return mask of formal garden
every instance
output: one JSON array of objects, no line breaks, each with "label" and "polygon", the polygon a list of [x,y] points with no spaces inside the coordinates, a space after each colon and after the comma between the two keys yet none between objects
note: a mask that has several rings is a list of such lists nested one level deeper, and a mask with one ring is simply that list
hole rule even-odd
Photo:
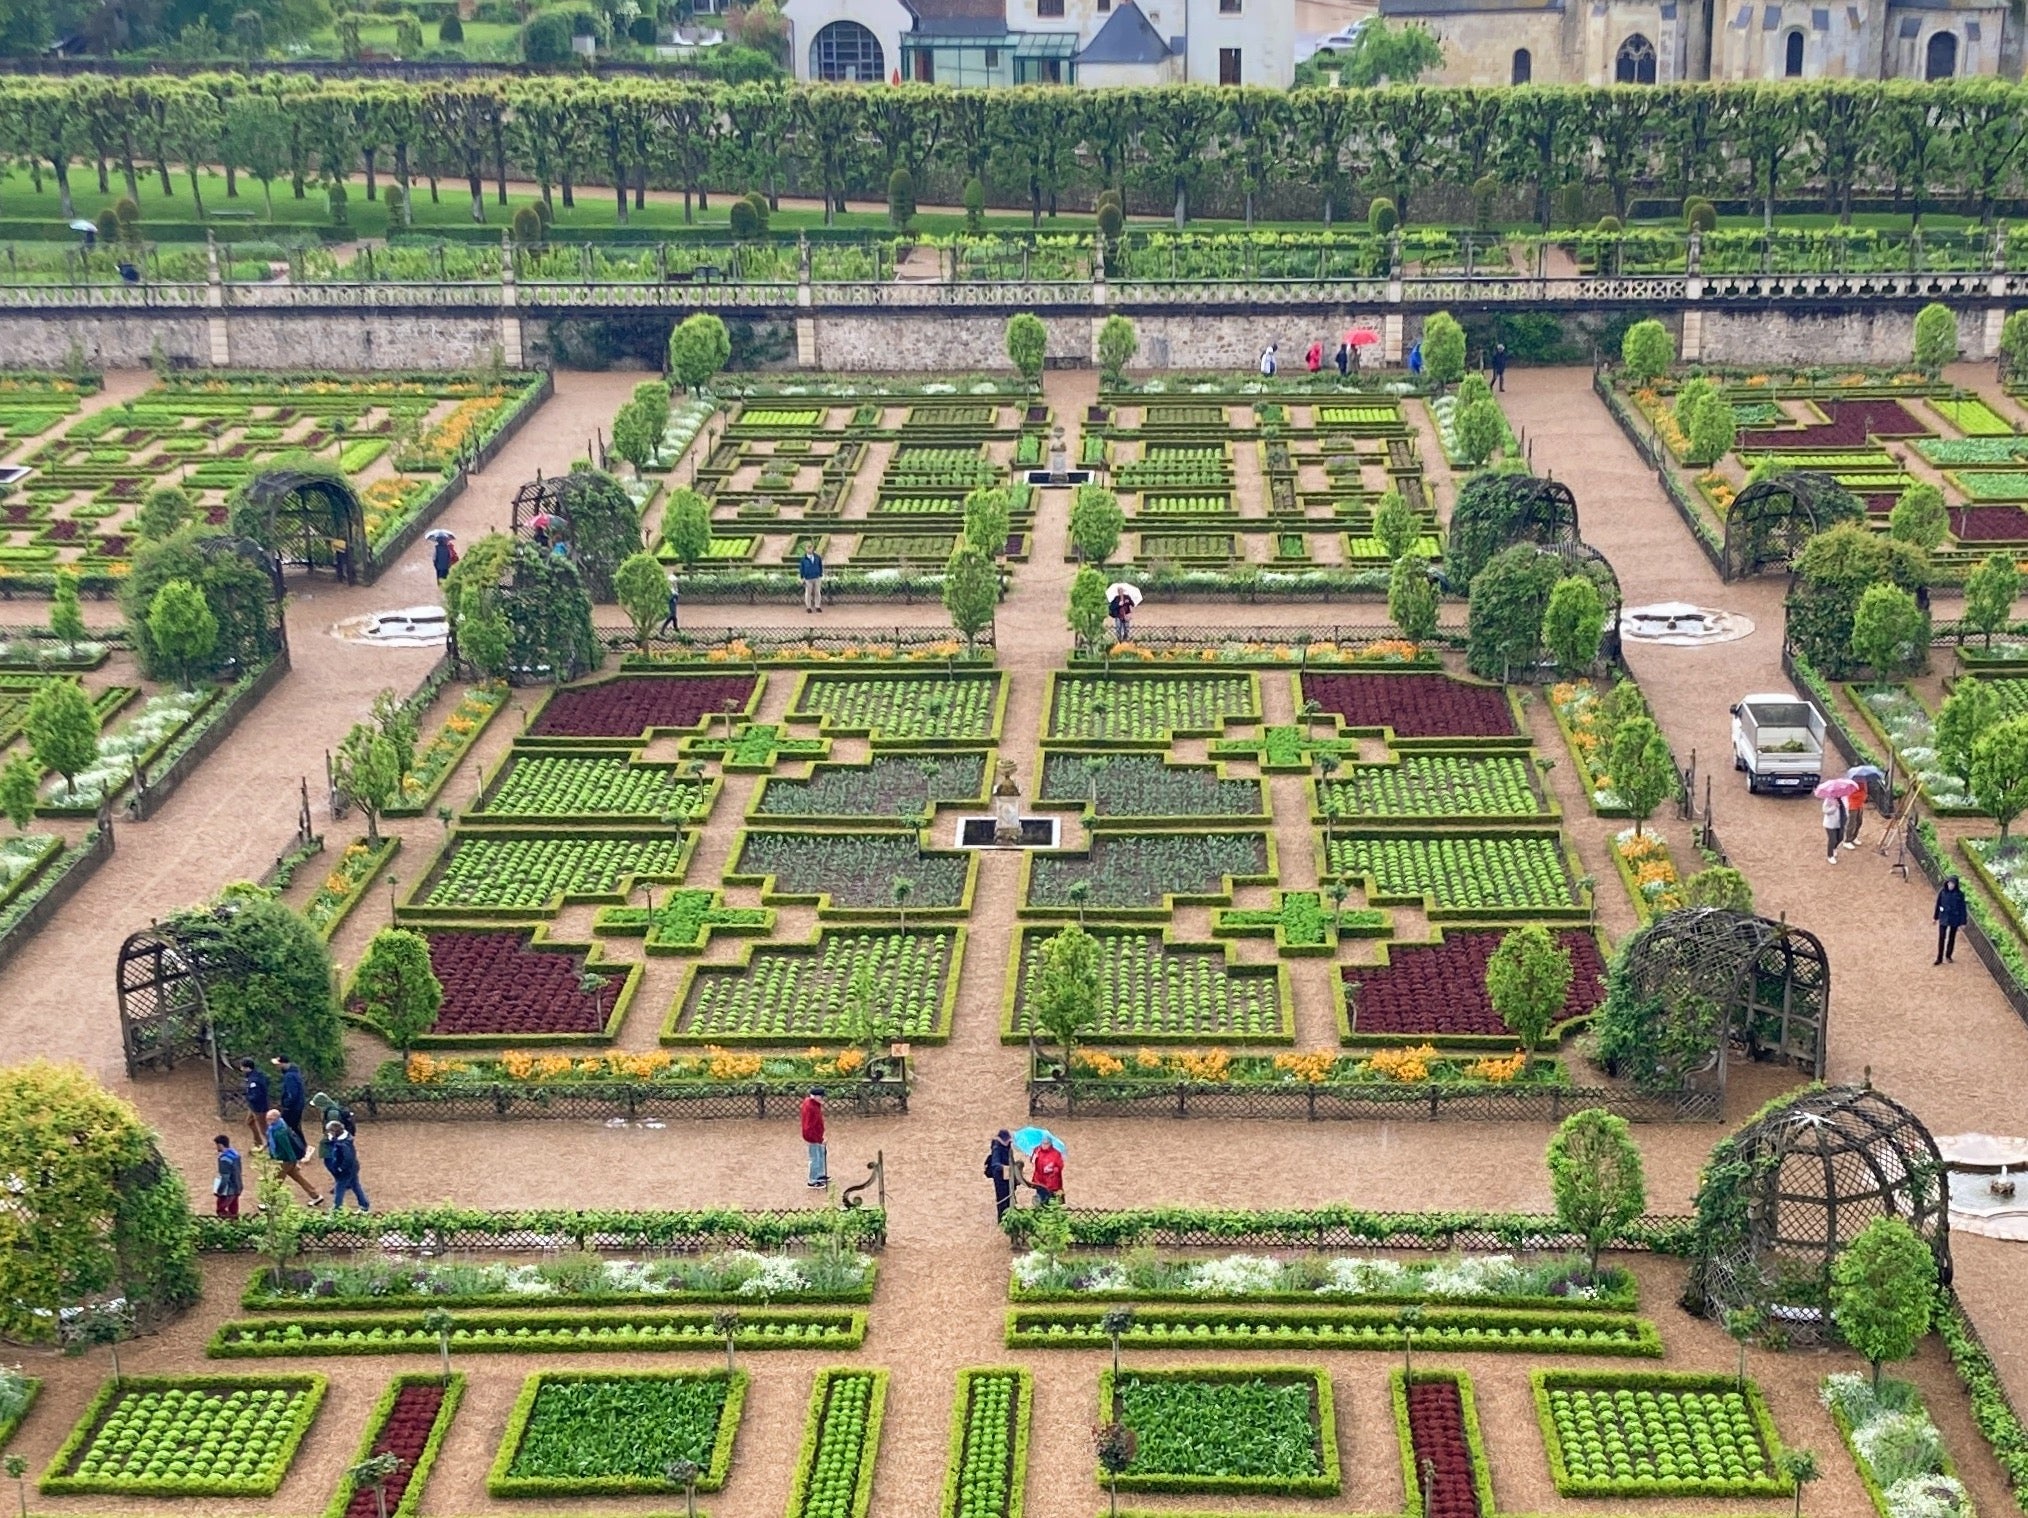
[{"label": "formal garden", "polygon": [[[543,433],[550,383],[537,377],[160,379],[116,405],[90,380],[24,378],[6,432],[52,472],[105,439],[149,459],[186,431],[203,441],[175,521],[135,528],[121,568],[52,562],[46,627],[14,629],[0,654],[10,911],[186,775],[232,765],[231,724],[289,687],[275,576],[292,592],[290,638],[367,601],[300,546],[304,517],[399,477],[490,492],[423,503],[373,542],[420,571],[432,519],[461,528],[441,597],[456,645],[422,677],[335,713],[315,820],[258,883],[219,875],[163,913],[125,907],[114,1011],[129,1077],[116,1095],[64,1065],[0,1070],[0,1171],[28,1176],[0,1309],[22,1366],[0,1374],[0,1436],[28,1511],[810,1515],[1320,1511],[1490,1518],[1502,1513],[1876,1511],[1889,1518],[2001,1513],[2028,1483],[2022,1427],[1954,1282],[1991,1262],[1955,1246],[1937,1142],[1893,1091],[1845,1077],[1869,996],[1812,913],[1737,863],[1774,813],[1713,808],[1697,759],[1671,742],[1669,677],[1624,654],[1613,504],[1521,441],[1520,404],[1464,371],[1464,331],[1429,320],[1422,377],[1135,376],[1130,323],[1099,386],[1051,377],[1018,318],[1007,350],[1032,378],[727,374],[713,333],[678,338],[669,381],[608,382],[603,453]],[[1597,401],[1664,472],[1639,508],[1741,581],[1787,573],[1790,668],[1831,719],[1840,755],[1924,803],[1914,847],[1967,873],[1982,943],[2028,978],[2028,875],[2006,830],[2028,804],[2028,690],[2011,557],[1965,526],[2020,419],[2011,399],[1938,379],[1943,362],[1835,375],[1633,374],[1639,338]],[[305,1207],[251,1154],[242,1217],[210,1217],[211,1131],[248,1142],[238,1058],[284,1053],[357,1133],[372,1216]],[[994,1231],[978,1159],[996,1125],[1057,1134],[1074,1164],[1068,1207],[1016,1204]],[[797,1116],[813,1086],[826,1093],[831,1177],[804,1192]],[[553,467],[487,480],[482,452],[509,444]],[[1733,437],[1705,466],[1684,452],[1720,406]],[[824,561],[824,612],[802,601],[805,553]]]}]

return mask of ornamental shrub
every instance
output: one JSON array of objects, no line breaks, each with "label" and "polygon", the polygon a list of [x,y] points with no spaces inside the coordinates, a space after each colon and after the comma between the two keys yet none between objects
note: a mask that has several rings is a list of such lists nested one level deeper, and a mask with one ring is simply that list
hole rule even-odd
[{"label": "ornamental shrub", "polygon": [[982,230],[986,201],[985,189],[980,179],[975,176],[966,181],[962,190],[962,203],[966,218],[967,231],[976,233]]},{"label": "ornamental shrub", "polygon": [[670,371],[687,390],[696,391],[726,366],[731,354],[730,338],[723,320],[714,314],[699,312],[688,317],[672,331],[668,348],[668,366]]},{"label": "ornamental shrub", "polygon": [[207,552],[202,545],[225,535],[216,528],[189,523],[160,541],[143,541],[135,546],[131,570],[119,587],[119,601],[144,674],[160,679],[175,667],[158,646],[148,625],[148,612],[163,584],[179,578],[198,586],[220,627],[213,653],[190,668],[191,678],[207,678],[234,664],[244,670],[273,655],[279,646],[272,622],[273,585],[263,566],[234,552]]},{"label": "ornamental shrub", "polygon": [[1109,245],[1117,243],[1123,233],[1125,225],[1125,215],[1117,200],[1103,202],[1097,207],[1095,219],[1099,233]]},{"label": "ornamental shrub", "polygon": [[461,18],[453,11],[445,14],[438,27],[438,41],[446,45],[460,45],[464,40],[464,31]]},{"label": "ornamental shrub", "polygon": [[1755,909],[1751,884],[1742,872],[1729,866],[1714,865],[1692,873],[1684,882],[1684,901],[1687,906],[1714,908],[1749,914]]},{"label": "ornamental shrub", "polygon": [[1108,385],[1119,385],[1138,350],[1138,334],[1130,318],[1116,313],[1107,317],[1101,326],[1097,342],[1097,355],[1103,382]]},{"label": "ornamental shrub", "polygon": [[1414,548],[1420,536],[1422,523],[1420,513],[1408,505],[1400,491],[1390,488],[1381,497],[1375,508],[1373,518],[1374,534],[1390,563],[1400,558]]},{"label": "ornamental shrub", "polygon": [[917,209],[914,177],[906,167],[897,166],[889,176],[887,193],[890,222],[896,230],[905,233],[911,230]]},{"label": "ornamental shrub", "polygon": [[1882,1363],[1911,1357],[1930,1328],[1939,1277],[1935,1258],[1929,1246],[1899,1217],[1879,1217],[1870,1222],[1832,1262],[1830,1284],[1831,1318],[1842,1336],[1871,1366],[1874,1392],[1878,1393]]},{"label": "ornamental shrub", "polygon": [[1996,821],[2001,839],[2007,838],[2012,821],[2028,808],[2028,717],[2015,717],[1985,731],[1973,741],[1970,786],[1975,803]]},{"label": "ornamental shrub", "polygon": [[358,967],[351,990],[351,1009],[377,1026],[392,1046],[404,1056],[435,1023],[442,1003],[442,987],[432,968],[427,940],[413,931],[390,926],[376,933]]},{"label": "ornamental shrub", "polygon": [[196,506],[190,495],[179,486],[170,485],[156,488],[146,497],[134,520],[135,529],[141,538],[152,540],[167,538],[196,515]]},{"label": "ornamental shrub", "polygon": [[728,209],[729,230],[732,236],[738,241],[753,241],[760,235],[760,224],[751,202],[743,197],[732,201]]},{"label": "ornamental shrub", "polygon": [[2028,311],[2015,311],[2008,315],[2002,325],[1999,347],[2000,372],[2003,379],[2016,380],[2028,373]]},{"label": "ornamental shrub", "polygon": [[536,247],[544,241],[545,229],[541,216],[534,204],[520,206],[515,210],[511,224],[511,234],[514,242],[523,247]]},{"label": "ornamental shrub", "polygon": [[1666,327],[1658,320],[1649,317],[1628,328],[1622,340],[1621,356],[1628,380],[1638,386],[1649,385],[1662,376],[1676,360],[1674,343]]},{"label": "ornamental shrub", "polygon": [[128,1320],[145,1324],[197,1302],[200,1294],[196,1225],[180,1173],[163,1159],[156,1138],[129,1104],[101,1088],[79,1066],[34,1060],[0,1069],[0,1173],[24,1179],[10,1191],[9,1247],[0,1251],[0,1331],[17,1342],[47,1343],[55,1338],[60,1313],[96,1300],[124,1298]]},{"label": "ornamental shrub", "polygon": [[1429,560],[1411,549],[1394,560],[1388,583],[1388,614],[1404,639],[1421,644],[1436,632],[1439,613],[1438,589],[1429,572]]},{"label": "ornamental shrub", "polygon": [[1943,542],[1948,532],[1948,515],[1944,495],[1937,486],[1924,482],[1917,482],[1909,487],[1897,500],[1890,514],[1889,525],[1890,536],[1896,540],[1913,544],[1928,552],[1934,552]]},{"label": "ornamental shrub", "polygon": [[1738,434],[1737,415],[1729,401],[1714,386],[1699,397],[1690,413],[1686,434],[1688,462],[1701,466],[1714,464],[1735,446]]},{"label": "ornamental shrub", "polygon": [[749,190],[742,198],[751,206],[757,219],[759,235],[766,236],[770,229],[772,207],[765,195],[758,190]]},{"label": "ornamental shrub", "polygon": [[179,913],[170,920],[171,930],[212,963],[232,965],[232,973],[206,978],[207,1003],[219,1049],[234,1054],[285,1054],[304,1068],[307,1080],[323,1083],[339,1080],[345,1072],[343,1034],[332,990],[333,967],[328,946],[303,916],[257,887],[230,887],[210,904]]},{"label": "ornamental shrub", "polygon": [[572,29],[570,20],[561,10],[538,11],[522,28],[519,40],[523,61],[531,64],[552,65],[570,62],[574,56],[572,45]]},{"label": "ornamental shrub", "polygon": [[1511,546],[1493,557],[1470,583],[1466,667],[1483,678],[1503,681],[1531,673],[1539,660],[1543,622],[1553,588],[1562,575],[1562,559],[1529,543]]},{"label": "ornamental shrub", "polygon": [[1475,229],[1483,232],[1492,230],[1497,199],[1502,187],[1502,181],[1491,173],[1480,176],[1470,187],[1473,205]]},{"label": "ornamental shrub", "polygon": [[1571,1114],[1559,1127],[1550,1144],[1546,1156],[1558,1217],[1565,1227],[1585,1239],[1591,1279],[1597,1280],[1599,1253],[1628,1224],[1640,1216],[1646,1201],[1642,1160],[1625,1119],[1595,1107]]},{"label": "ornamental shrub", "polygon": [[1597,234],[1607,236],[1617,236],[1624,230],[1620,218],[1614,215],[1608,214],[1601,217],[1594,230]]},{"label": "ornamental shrub", "polygon": [[1949,308],[1939,303],[1930,303],[1917,313],[1913,326],[1913,363],[1934,381],[1948,364],[1956,360],[1959,351],[1957,318]]},{"label": "ornamental shrub", "polygon": [[1020,312],[1009,318],[1005,333],[1005,346],[1008,357],[1022,377],[1032,384],[1039,380],[1043,372],[1046,358],[1047,330],[1041,319],[1032,312]]},{"label": "ornamental shrub", "polygon": [[1484,464],[1500,451],[1505,431],[1504,420],[1496,402],[1488,397],[1457,406],[1453,416],[1454,437],[1459,454],[1469,466],[1476,468]]},{"label": "ornamental shrub", "polygon": [[1459,488],[1453,506],[1444,556],[1446,576],[1454,587],[1466,589],[1494,554],[1506,545],[1519,509],[1506,475],[1487,471],[1469,475]]},{"label": "ornamental shrub", "polygon": [[1968,628],[1984,634],[1986,646],[1990,649],[1992,634],[2007,625],[2013,603],[2020,591],[2020,576],[2018,568],[2010,554],[1996,551],[1983,560],[1967,578],[1964,588],[1963,621]]},{"label": "ornamental shrub", "polygon": [[1559,580],[1553,588],[1545,612],[1540,641],[1566,675],[1577,676],[1591,669],[1597,660],[1606,620],[1605,602],[1592,578],[1584,575],[1570,575]]},{"label": "ornamental shrub", "polygon": [[1892,681],[1913,672],[1926,658],[1930,620],[1912,595],[1895,585],[1877,584],[1867,587],[1855,608],[1852,638],[1853,654],[1882,681]]},{"label": "ornamental shrub", "polygon": [[[599,603],[613,600],[613,576],[620,562],[641,548],[641,534],[638,513],[623,484],[607,472],[590,468],[580,463],[562,481],[558,509],[570,525],[569,548],[589,594]],[[658,407],[652,397],[637,393],[624,409],[642,414],[651,453],[660,430],[653,423],[667,418],[666,397]]]},{"label": "ornamental shrub", "polygon": [[1424,377],[1431,383],[1438,386],[1454,384],[1462,378],[1465,370],[1465,336],[1462,328],[1448,311],[1440,311],[1431,315],[1424,323],[1421,338],[1421,347]]},{"label": "ornamental shrub", "polygon": [[1367,218],[1369,229],[1374,234],[1383,236],[1393,233],[1399,224],[1399,215],[1394,203],[1389,197],[1377,196],[1370,201]]},{"label": "ornamental shrub", "polygon": [[1673,419],[1687,439],[1695,410],[1703,397],[1714,392],[1716,387],[1711,379],[1703,375],[1692,375],[1681,382],[1677,387],[1672,408]]},{"label": "ornamental shrub", "polygon": [[1717,227],[1717,213],[1714,205],[1708,198],[1701,196],[1692,196],[1685,199],[1683,206],[1683,215],[1686,229],[1693,232],[1709,233]]}]

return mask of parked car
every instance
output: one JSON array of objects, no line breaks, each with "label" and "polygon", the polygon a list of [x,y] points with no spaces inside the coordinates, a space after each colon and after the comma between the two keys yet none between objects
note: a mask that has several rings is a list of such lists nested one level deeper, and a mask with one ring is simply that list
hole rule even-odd
[{"label": "parked car", "polygon": [[1735,769],[1746,774],[1749,793],[1768,791],[1806,793],[1812,791],[1822,778],[1825,731],[1825,718],[1813,704],[1788,693],[1750,694],[1731,707]]}]

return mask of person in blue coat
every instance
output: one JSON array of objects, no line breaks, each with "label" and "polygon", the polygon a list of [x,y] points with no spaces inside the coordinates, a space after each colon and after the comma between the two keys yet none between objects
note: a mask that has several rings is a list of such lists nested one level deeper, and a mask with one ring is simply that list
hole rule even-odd
[{"label": "person in blue coat", "polygon": [[1933,963],[1938,965],[1953,960],[1955,942],[1958,932],[1968,921],[1968,904],[1958,877],[1952,876],[1947,878],[1937,896],[1933,916],[1938,926],[1937,955]]},{"label": "person in blue coat", "polygon": [[355,1141],[342,1122],[334,1119],[326,1124],[325,1136],[320,1145],[320,1157],[333,1182],[332,1209],[334,1213],[342,1211],[343,1200],[348,1191],[354,1195],[362,1212],[371,1210],[359,1178],[359,1165]]},{"label": "person in blue coat", "polygon": [[274,1057],[272,1062],[281,1072],[278,1099],[276,1103],[285,1123],[295,1136],[299,1146],[306,1152],[308,1146],[303,1132],[302,1121],[306,1100],[306,1088],[301,1070],[287,1055]]},{"label": "person in blue coat", "polygon": [[243,1094],[248,1113],[248,1124],[256,1151],[264,1149],[266,1140],[266,1115],[271,1105],[271,1093],[270,1084],[265,1074],[261,1072],[252,1058],[242,1058],[239,1063],[243,1079]]}]

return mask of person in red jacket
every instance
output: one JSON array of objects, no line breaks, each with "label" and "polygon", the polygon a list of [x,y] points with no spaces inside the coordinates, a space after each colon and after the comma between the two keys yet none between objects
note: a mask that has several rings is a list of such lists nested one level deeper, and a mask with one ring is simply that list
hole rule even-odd
[{"label": "person in red jacket", "polygon": [[808,1149],[808,1186],[813,1189],[828,1186],[828,1168],[824,1101],[822,1089],[813,1087],[803,1101],[800,1110],[801,1132]]},{"label": "person in red jacket", "polygon": [[1064,1154],[1052,1142],[1044,1141],[1032,1154],[1028,1168],[1030,1184],[1037,1196],[1037,1205],[1042,1206],[1061,1203],[1064,1181]]}]

